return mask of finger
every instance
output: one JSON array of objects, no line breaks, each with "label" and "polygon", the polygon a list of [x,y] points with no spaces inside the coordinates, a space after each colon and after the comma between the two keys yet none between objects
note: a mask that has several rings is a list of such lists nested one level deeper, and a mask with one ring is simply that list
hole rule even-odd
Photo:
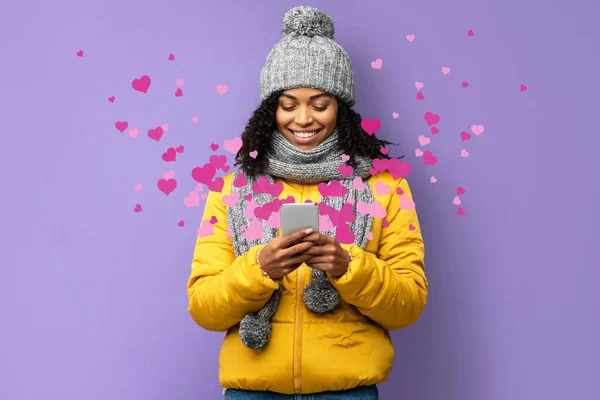
[{"label": "finger", "polygon": [[327,272],[331,270],[332,270],[332,264],[328,263],[315,263],[311,261],[310,266],[312,268],[318,269]]},{"label": "finger", "polygon": [[336,253],[336,249],[335,245],[328,244],[330,245],[320,245],[322,246],[316,245],[312,247],[311,247],[304,252],[306,254],[319,255],[332,254]]},{"label": "finger", "polygon": [[299,243],[281,250],[282,257],[285,258],[293,256],[299,253],[302,253],[314,246],[314,242],[299,242]]},{"label": "finger", "polygon": [[283,241],[286,248],[287,247],[295,241],[297,240],[299,241],[304,237],[312,233],[312,229],[308,228],[310,229],[304,229],[296,231],[283,237]]},{"label": "finger", "polygon": [[306,241],[311,241],[316,243],[320,245],[332,243],[330,242],[334,239],[329,236],[318,232],[306,236],[301,240]]},{"label": "finger", "polygon": [[310,259],[311,265],[318,263],[333,264],[334,260],[335,262],[335,257],[332,255],[313,255]]},{"label": "finger", "polygon": [[300,265],[310,259],[313,256],[301,254],[296,256],[287,258],[283,263],[283,264],[285,268],[289,268],[297,264]]}]

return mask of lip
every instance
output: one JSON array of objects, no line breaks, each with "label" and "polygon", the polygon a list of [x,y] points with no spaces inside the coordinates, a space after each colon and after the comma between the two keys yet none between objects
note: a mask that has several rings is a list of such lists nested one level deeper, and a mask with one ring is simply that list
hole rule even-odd
[{"label": "lip", "polygon": [[[298,144],[307,144],[315,140],[323,128],[319,128],[321,129],[317,129],[317,133],[314,135],[308,138],[301,138],[293,134],[292,130],[288,129],[288,130]],[[304,131],[305,132],[312,132],[315,130],[311,130],[309,131]],[[294,131],[302,133],[303,131]]]}]

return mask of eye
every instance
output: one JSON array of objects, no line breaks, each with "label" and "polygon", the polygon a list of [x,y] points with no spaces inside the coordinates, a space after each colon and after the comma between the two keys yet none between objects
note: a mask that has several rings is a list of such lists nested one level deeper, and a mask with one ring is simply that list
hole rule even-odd
[{"label": "eye", "polygon": [[[326,110],[327,109],[326,105],[325,107],[316,107],[315,105],[314,109],[317,111],[321,112]],[[290,111],[295,107],[288,107],[282,106],[282,109],[286,111]]]}]

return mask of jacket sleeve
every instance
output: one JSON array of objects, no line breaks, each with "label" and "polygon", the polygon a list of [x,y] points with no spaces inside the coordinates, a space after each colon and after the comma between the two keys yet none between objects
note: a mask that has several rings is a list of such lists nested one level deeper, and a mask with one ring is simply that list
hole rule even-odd
[{"label": "jacket sleeve", "polygon": [[377,254],[368,252],[353,244],[340,244],[345,249],[351,252],[353,259],[347,272],[340,277],[336,278],[328,274],[328,278],[337,290],[343,300],[355,306],[360,312],[388,330],[404,328],[412,324],[418,319],[426,304],[428,283],[424,271],[424,246],[417,215],[415,209],[400,209],[400,195],[396,194],[396,190],[399,186],[407,197],[413,198],[407,181],[402,178],[395,182],[386,217],[389,223],[389,227],[382,227]]},{"label": "jacket sleeve", "polygon": [[222,193],[210,191],[207,198],[201,225],[209,224],[212,216],[216,217],[217,221],[213,226],[214,233],[208,235],[202,234],[197,237],[187,288],[189,303],[189,312],[196,323],[207,330],[223,332],[236,325],[248,313],[258,311],[268,301],[274,290],[279,287],[279,283],[263,276],[262,272],[256,262],[256,253],[265,245],[258,245],[251,248],[243,255],[236,258],[231,239],[227,235],[227,225],[226,208],[222,201]]}]

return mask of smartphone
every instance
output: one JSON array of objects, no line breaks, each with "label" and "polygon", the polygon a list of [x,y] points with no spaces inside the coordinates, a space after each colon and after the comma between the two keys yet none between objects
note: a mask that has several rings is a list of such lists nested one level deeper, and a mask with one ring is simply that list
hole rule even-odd
[{"label": "smartphone", "polygon": [[[319,232],[319,214],[318,205],[315,203],[285,203],[280,206],[280,225],[282,237],[302,229],[312,228],[314,232]],[[290,246],[299,243],[297,242],[293,242]]]}]

